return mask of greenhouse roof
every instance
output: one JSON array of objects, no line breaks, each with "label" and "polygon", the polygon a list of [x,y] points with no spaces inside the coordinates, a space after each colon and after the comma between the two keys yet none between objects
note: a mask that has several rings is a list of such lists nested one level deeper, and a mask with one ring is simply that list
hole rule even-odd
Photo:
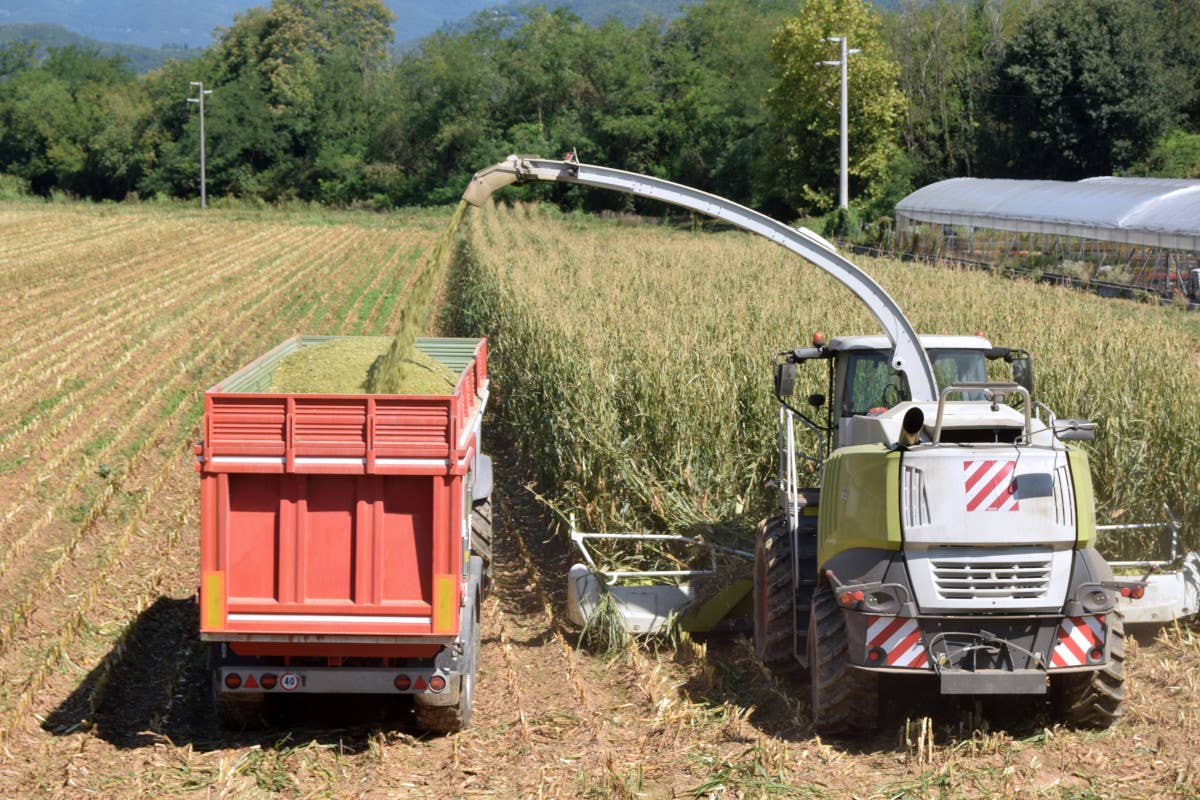
[{"label": "greenhouse roof", "polygon": [[1099,177],[1075,182],[1031,180],[957,178],[933,183],[910,194],[895,206],[898,220],[1067,236],[1200,252],[1200,180]]}]

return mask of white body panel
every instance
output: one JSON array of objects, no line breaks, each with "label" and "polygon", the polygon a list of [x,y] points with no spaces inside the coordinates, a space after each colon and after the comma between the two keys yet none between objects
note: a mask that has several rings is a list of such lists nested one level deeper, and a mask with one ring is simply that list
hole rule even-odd
[{"label": "white body panel", "polygon": [[906,557],[916,599],[922,612],[1014,610],[1054,612],[1062,609],[1068,588],[1077,533],[1075,499],[1065,450],[1007,445],[977,445],[968,447],[927,447],[905,453],[901,466],[901,519]]}]

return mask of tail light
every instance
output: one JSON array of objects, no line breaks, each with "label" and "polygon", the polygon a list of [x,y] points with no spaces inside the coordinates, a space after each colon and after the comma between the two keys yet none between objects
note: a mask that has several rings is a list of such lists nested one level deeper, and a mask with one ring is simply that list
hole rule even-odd
[{"label": "tail light", "polygon": [[396,676],[394,683],[395,688],[400,691],[408,691],[412,684],[411,679],[406,675],[401,674]]},{"label": "tail light", "polygon": [[236,673],[227,673],[224,679],[224,683],[227,688],[233,690],[240,688],[242,684],[242,677]]},{"label": "tail light", "polygon": [[445,689],[446,685],[446,679],[440,675],[435,675],[428,680],[429,688],[435,692],[439,692]]},{"label": "tail light", "polygon": [[263,673],[259,679],[259,683],[262,689],[267,690],[273,689],[277,684],[277,675],[270,673]]}]

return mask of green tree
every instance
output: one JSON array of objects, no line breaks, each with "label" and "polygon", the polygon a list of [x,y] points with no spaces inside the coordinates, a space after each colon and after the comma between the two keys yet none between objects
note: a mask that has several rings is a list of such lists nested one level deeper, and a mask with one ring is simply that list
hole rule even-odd
[{"label": "green tree", "polygon": [[851,57],[849,68],[849,168],[852,194],[872,201],[884,190],[886,175],[901,156],[897,132],[905,101],[897,86],[899,70],[882,38],[879,17],[865,0],[805,0],[795,17],[785,21],[775,35],[770,52],[778,73],[768,98],[771,137],[776,146],[758,173],[762,182],[772,188],[773,199],[789,209],[809,213],[826,211],[836,203],[838,181],[840,70],[817,63],[835,58],[837,45],[826,40],[835,36],[848,36],[851,47],[863,51]]},{"label": "green tree", "polygon": [[992,172],[1016,177],[1074,179],[1117,172],[1144,157],[1175,115],[1175,104],[1170,97],[1153,17],[1142,3],[1131,0],[1062,0],[1038,8],[1025,19],[998,67],[997,89],[991,100],[999,138]]}]

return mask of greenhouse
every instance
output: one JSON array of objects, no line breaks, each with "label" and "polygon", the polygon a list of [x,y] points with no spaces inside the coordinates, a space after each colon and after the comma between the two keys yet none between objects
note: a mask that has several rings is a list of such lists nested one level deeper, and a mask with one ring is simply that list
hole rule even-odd
[{"label": "greenhouse", "polygon": [[1076,283],[1138,289],[1200,302],[1200,180],[1100,177],[1073,182],[1057,181],[957,178],[934,183],[910,194],[896,205],[897,245],[911,252],[1004,265]]}]

